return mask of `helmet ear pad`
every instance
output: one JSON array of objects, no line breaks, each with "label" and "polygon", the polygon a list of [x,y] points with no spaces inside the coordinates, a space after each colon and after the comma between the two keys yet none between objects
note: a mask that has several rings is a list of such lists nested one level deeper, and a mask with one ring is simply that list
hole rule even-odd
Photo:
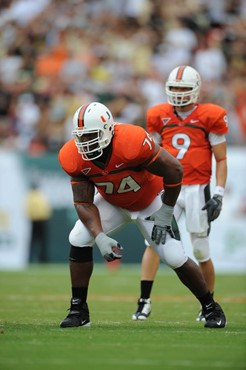
[{"label": "helmet ear pad", "polygon": [[[166,94],[168,98],[168,103],[174,106],[185,106],[197,102],[199,98],[201,85],[201,79],[199,73],[193,68],[189,66],[179,66],[172,70],[166,82],[165,89]],[[174,88],[184,89],[184,91],[173,91]],[[189,90],[186,89],[189,88]]]},{"label": "helmet ear pad", "polygon": [[[82,106],[78,108],[73,117],[73,126],[74,128],[72,132],[78,151],[82,156],[84,160],[91,160],[95,159],[99,157],[103,154],[103,149],[107,147],[111,142],[114,132],[114,121],[112,115],[110,111],[106,106],[98,102],[94,102],[87,105]],[[86,139],[92,136],[92,139]]]}]

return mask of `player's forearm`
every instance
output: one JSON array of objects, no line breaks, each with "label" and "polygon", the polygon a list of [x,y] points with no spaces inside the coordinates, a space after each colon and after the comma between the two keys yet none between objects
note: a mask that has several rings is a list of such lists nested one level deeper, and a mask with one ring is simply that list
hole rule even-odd
[{"label": "player's forearm", "polygon": [[215,160],[216,160],[216,186],[219,186],[224,188],[226,184],[227,174],[227,162],[226,155],[227,147],[226,142],[222,142],[222,143],[213,146],[212,148]]},{"label": "player's forearm", "polygon": [[94,204],[75,204],[75,208],[79,217],[81,221],[86,227],[91,234],[95,237],[101,232],[103,232],[100,216],[98,209]]},{"label": "player's forearm", "polygon": [[181,165],[179,161],[166,151],[163,148],[156,160],[147,167],[150,172],[158,176],[163,177],[164,185],[164,191],[165,189],[163,200],[164,203],[170,206],[174,206],[180,192],[182,181],[183,174],[183,170]]},{"label": "player's forearm", "polygon": [[181,183],[178,184],[171,187],[168,186],[164,184],[164,188],[163,203],[170,206],[174,206],[175,205],[181,189]]},{"label": "player's forearm", "polygon": [[183,172],[182,166],[179,161],[170,154],[165,150],[162,147],[157,158],[147,166],[147,170],[152,173],[158,176],[163,177],[166,184],[170,185],[170,186],[174,184],[181,183],[182,182]]},{"label": "player's forearm", "polygon": [[216,186],[220,186],[224,188],[225,188],[227,177],[227,162],[226,160],[222,160],[222,161],[216,163]]},{"label": "player's forearm", "polygon": [[163,176],[164,178],[164,187],[165,193],[164,197],[165,203],[170,205],[174,205],[179,194],[181,189],[183,174],[183,169],[179,161],[177,160],[173,157],[173,159],[172,163],[171,161],[169,167],[166,172],[167,173]]}]

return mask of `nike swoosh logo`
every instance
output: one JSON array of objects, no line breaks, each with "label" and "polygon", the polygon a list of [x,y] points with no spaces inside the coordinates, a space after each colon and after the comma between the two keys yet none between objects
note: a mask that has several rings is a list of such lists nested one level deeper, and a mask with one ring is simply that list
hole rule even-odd
[{"label": "nike swoosh logo", "polygon": [[80,299],[72,299],[72,304],[78,304],[80,301]]},{"label": "nike swoosh logo", "polygon": [[116,168],[122,167],[121,166],[125,163],[123,163],[115,165]]},{"label": "nike swoosh logo", "polygon": [[190,120],[190,123],[195,123],[199,122],[199,120]]},{"label": "nike swoosh logo", "polygon": [[217,325],[220,326],[222,322],[222,320],[221,320],[217,322]]},{"label": "nike swoosh logo", "polygon": [[84,320],[81,322],[81,326],[88,327],[92,326],[91,325],[91,323],[86,320]]}]

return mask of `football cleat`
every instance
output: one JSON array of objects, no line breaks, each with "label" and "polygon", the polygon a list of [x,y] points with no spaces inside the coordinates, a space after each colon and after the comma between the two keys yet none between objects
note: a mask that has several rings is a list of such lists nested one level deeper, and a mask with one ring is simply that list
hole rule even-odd
[{"label": "football cleat", "polygon": [[200,311],[198,313],[196,320],[198,322],[205,321],[205,317],[201,308]]},{"label": "football cleat", "polygon": [[226,318],[224,313],[220,305],[216,302],[215,303],[210,305],[205,308],[205,311],[203,308],[203,313],[205,317],[206,322],[204,326],[206,328],[224,328],[226,325]]},{"label": "football cleat", "polygon": [[69,313],[65,319],[60,323],[60,327],[62,328],[83,327],[90,327],[91,324],[90,321],[89,311],[87,303],[82,303],[80,299],[74,298],[71,301],[71,305],[69,311]]},{"label": "football cleat", "polygon": [[139,299],[138,300],[138,306],[137,310],[132,316],[132,320],[136,321],[138,320],[142,321],[147,319],[151,312],[151,302],[150,298],[147,299],[141,298]]}]

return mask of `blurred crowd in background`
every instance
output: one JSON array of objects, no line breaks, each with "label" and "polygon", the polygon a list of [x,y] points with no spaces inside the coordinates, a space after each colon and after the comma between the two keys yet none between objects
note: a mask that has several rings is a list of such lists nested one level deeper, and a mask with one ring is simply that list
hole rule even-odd
[{"label": "blurred crowd in background", "polygon": [[71,135],[73,114],[80,105],[93,101],[99,101],[109,106],[116,121],[145,126],[145,112],[148,107],[166,100],[164,89],[165,80],[172,69],[178,65],[189,64],[199,71],[203,82],[200,102],[210,102],[221,105],[228,110],[229,126],[228,144],[241,146],[246,144],[246,0],[61,0],[1,0],[0,5],[0,145],[33,155],[41,155],[47,152],[56,152]]}]

